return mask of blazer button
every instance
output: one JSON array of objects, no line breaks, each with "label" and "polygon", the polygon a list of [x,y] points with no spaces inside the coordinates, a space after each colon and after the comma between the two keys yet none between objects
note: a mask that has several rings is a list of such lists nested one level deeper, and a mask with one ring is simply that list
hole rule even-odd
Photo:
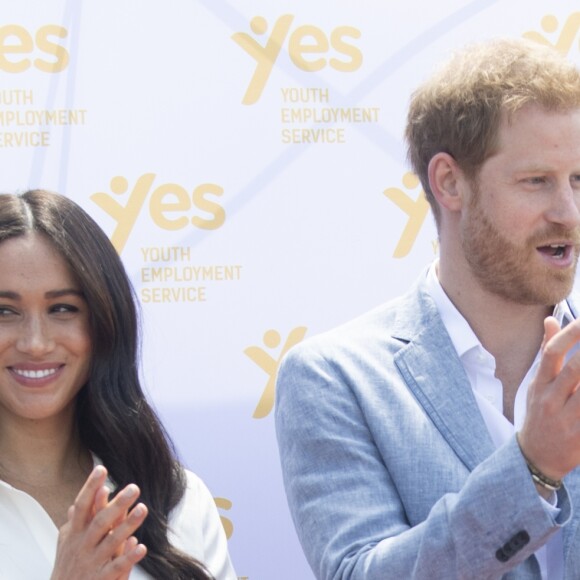
[{"label": "blazer button", "polygon": [[516,534],[496,552],[496,558],[501,562],[506,562],[516,553],[529,543],[530,539],[529,534],[525,530],[521,530]]}]

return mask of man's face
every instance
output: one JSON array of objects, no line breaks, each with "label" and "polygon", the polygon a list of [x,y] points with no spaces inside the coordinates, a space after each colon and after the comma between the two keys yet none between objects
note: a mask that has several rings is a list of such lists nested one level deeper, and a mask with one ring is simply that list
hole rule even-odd
[{"label": "man's face", "polygon": [[580,108],[566,113],[548,112],[536,106],[527,106],[508,119],[504,118],[500,126],[497,152],[484,162],[475,181],[471,186],[461,220],[462,247],[472,273],[484,289],[509,300],[524,304],[552,305],[566,297],[572,287],[580,249]]}]

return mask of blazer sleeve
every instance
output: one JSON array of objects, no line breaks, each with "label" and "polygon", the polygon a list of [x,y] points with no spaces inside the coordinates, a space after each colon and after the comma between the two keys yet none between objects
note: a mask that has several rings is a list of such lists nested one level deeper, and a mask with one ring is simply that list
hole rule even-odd
[{"label": "blazer sleeve", "polygon": [[[370,426],[361,405],[360,392],[352,386],[353,378],[343,368],[328,361],[309,340],[291,349],[283,360],[278,374],[276,416],[276,428],[285,488],[292,517],[306,556],[318,580],[365,580],[459,578],[497,579],[516,567],[527,568],[531,574],[516,577],[534,577],[535,559],[528,559],[571,515],[569,496],[564,487],[558,493],[559,516],[555,522],[542,504],[514,438],[465,476],[458,486],[450,479],[449,487],[454,491],[442,495],[430,508],[424,520],[411,524],[407,516],[410,501],[421,502],[425,487],[430,485],[429,474],[422,471],[422,459],[430,449],[403,449],[402,460],[395,465],[386,464],[375,440],[377,432],[388,442],[390,430],[397,425]],[[406,469],[406,476],[416,484],[415,495],[406,494],[404,502],[395,483],[397,469]],[[365,401],[365,405],[382,404],[378,401]],[[413,419],[401,415],[400,422]]]}]

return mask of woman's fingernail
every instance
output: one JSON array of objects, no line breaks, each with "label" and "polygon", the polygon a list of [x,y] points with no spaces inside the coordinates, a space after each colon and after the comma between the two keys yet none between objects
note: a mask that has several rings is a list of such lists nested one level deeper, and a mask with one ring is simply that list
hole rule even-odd
[{"label": "woman's fingernail", "polygon": [[139,488],[134,484],[130,484],[121,492],[121,496],[124,498],[129,498],[133,497],[139,493]]},{"label": "woman's fingernail", "polygon": [[105,473],[106,475],[106,470],[103,465],[98,465],[94,467],[94,468],[91,475],[92,475],[93,479],[98,479],[104,475]]}]

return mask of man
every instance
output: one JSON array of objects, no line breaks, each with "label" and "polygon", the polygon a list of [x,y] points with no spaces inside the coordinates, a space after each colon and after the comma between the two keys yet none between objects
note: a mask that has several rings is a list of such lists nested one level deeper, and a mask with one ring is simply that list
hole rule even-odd
[{"label": "man", "polygon": [[437,222],[441,256],[405,295],[333,331],[303,342],[288,353],[279,372],[276,423],[284,478],[290,508],[303,547],[317,579],[548,579],[580,579],[580,396],[579,303],[570,298],[580,247],[580,72],[553,50],[522,40],[502,40],[471,47],[456,56],[412,96],[406,132],[411,162],[421,181]]}]

